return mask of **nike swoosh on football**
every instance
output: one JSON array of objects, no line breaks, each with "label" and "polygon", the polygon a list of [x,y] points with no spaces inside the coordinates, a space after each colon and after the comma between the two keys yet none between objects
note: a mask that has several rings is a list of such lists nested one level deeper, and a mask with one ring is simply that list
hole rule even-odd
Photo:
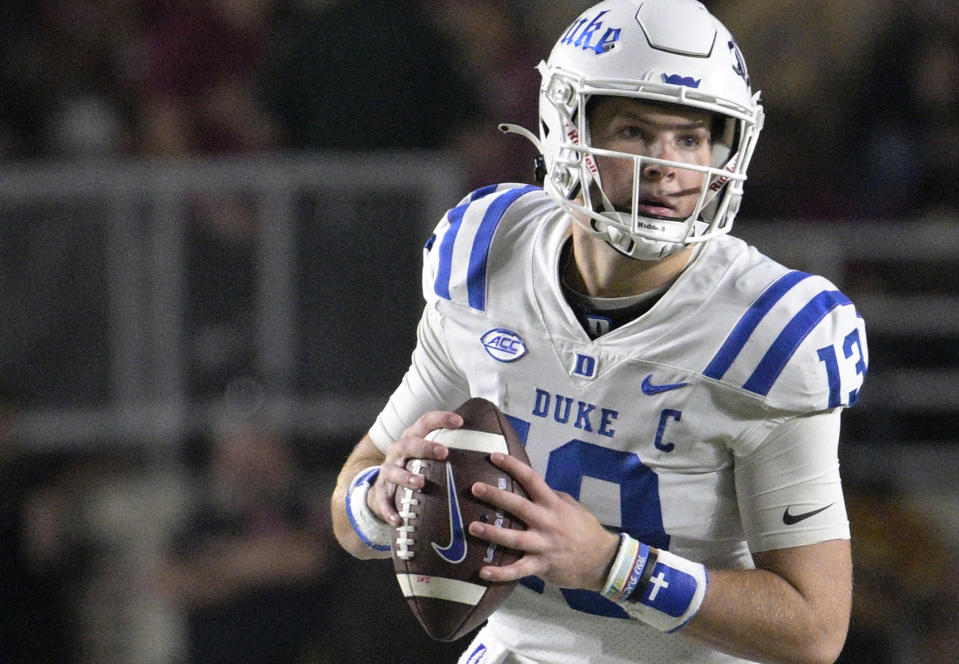
[{"label": "nike swoosh on football", "polygon": [[451,464],[446,463],[447,487],[450,521],[450,543],[444,546],[431,542],[433,548],[440,557],[452,564],[458,564],[465,559],[467,551],[467,545],[464,532],[462,516],[458,502]]},{"label": "nike swoosh on football", "polygon": [[793,514],[789,511],[791,506],[786,508],[783,514],[782,519],[783,523],[787,525],[793,525],[822,512],[831,507],[834,503],[825,506],[811,511],[798,514]]},{"label": "nike swoosh on football", "polygon": [[642,382],[641,387],[643,394],[648,395],[653,395],[673,390],[687,386],[690,384],[686,382],[667,384],[663,384],[657,385],[652,383],[652,374],[646,376]]}]

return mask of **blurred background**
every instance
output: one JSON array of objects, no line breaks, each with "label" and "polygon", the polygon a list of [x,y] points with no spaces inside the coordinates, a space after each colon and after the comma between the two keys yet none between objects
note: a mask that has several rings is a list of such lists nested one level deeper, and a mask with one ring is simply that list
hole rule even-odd
[{"label": "blurred background", "polygon": [[[360,563],[345,558],[331,538],[327,506],[336,471],[405,371],[418,319],[421,246],[443,212],[478,185],[532,179],[532,146],[495,130],[501,120],[536,127],[538,76],[534,68],[569,23],[592,1],[558,0],[4,0],[0,18],[0,662],[29,664],[246,662],[288,664],[453,661],[464,645],[430,643],[404,606],[387,561]],[[953,662],[959,649],[959,488],[959,27],[959,12],[950,2],[881,0],[714,0],[706,3],[738,38],[768,113],[735,231],[787,265],[827,275],[855,301],[869,329],[870,375],[843,431],[842,463],[854,540],[857,602],[843,663]]]}]

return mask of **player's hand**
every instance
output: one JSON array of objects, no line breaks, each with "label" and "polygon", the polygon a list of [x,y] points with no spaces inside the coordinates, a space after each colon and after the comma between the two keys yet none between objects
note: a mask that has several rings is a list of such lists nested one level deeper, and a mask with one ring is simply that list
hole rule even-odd
[{"label": "player's hand", "polygon": [[488,581],[510,581],[534,574],[561,587],[601,590],[620,542],[617,535],[605,529],[594,516],[568,494],[553,490],[532,468],[511,456],[497,453],[490,456],[493,463],[513,476],[524,488],[530,499],[483,483],[475,483],[471,489],[474,495],[498,508],[504,509],[525,523],[528,529],[523,531],[474,522],[469,525],[470,533],[489,542],[522,551],[526,554],[515,563],[503,567],[487,566],[481,570],[481,576]]},{"label": "player's hand", "polygon": [[407,460],[414,458],[444,460],[449,450],[442,444],[426,440],[425,436],[431,431],[442,428],[457,429],[463,425],[463,418],[457,413],[442,411],[431,411],[424,414],[403,432],[402,436],[387,449],[377,480],[367,495],[368,505],[377,516],[394,526],[399,524],[401,520],[396,510],[394,496],[398,486],[407,487],[417,490],[423,487],[424,479],[420,476],[410,472],[406,469]]}]

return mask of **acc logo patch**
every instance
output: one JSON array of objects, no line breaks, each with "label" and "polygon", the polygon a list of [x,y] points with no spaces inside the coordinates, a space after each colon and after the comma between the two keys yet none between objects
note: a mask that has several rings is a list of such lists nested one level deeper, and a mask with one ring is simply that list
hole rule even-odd
[{"label": "acc logo patch", "polygon": [[489,355],[500,362],[512,362],[525,355],[527,350],[525,342],[516,332],[503,328],[494,328],[485,333],[481,338],[481,342]]}]

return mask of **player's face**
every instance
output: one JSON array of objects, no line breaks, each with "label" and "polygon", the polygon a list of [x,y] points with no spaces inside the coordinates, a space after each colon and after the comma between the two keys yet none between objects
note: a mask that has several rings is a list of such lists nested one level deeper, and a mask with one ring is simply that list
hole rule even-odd
[{"label": "player's face", "polygon": [[[618,97],[606,97],[597,100],[590,113],[591,142],[594,147],[686,164],[708,166],[711,161],[711,116],[708,112],[674,106],[647,103],[634,99]],[[655,163],[643,162],[642,166],[638,212],[643,215],[684,219],[693,213],[706,176],[703,172]],[[629,212],[632,200],[634,160],[595,156],[605,192],[617,210]]]}]

